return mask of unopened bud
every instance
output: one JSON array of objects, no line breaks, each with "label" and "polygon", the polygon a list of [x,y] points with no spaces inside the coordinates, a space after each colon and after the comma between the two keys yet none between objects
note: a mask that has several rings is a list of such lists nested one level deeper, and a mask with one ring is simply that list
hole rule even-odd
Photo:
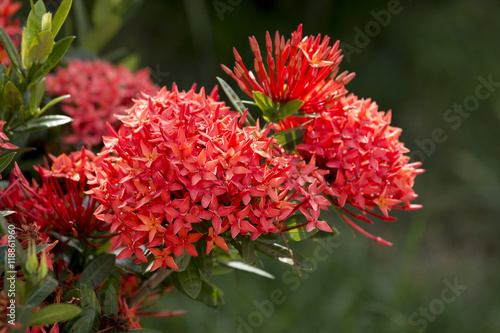
[{"label": "unopened bud", "polygon": [[44,14],[42,17],[42,31],[50,31],[52,28],[52,13],[49,12],[49,13]]}]

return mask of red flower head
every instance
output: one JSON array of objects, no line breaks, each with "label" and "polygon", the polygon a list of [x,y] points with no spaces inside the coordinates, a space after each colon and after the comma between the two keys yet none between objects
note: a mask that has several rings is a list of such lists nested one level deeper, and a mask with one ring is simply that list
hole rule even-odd
[{"label": "red flower head", "polygon": [[[322,112],[320,116],[307,125],[304,135],[304,142],[296,147],[300,155],[307,159],[314,157],[319,168],[329,172],[325,177],[329,185],[324,193],[334,197],[334,202],[348,214],[370,223],[371,221],[363,215],[356,215],[344,208],[346,202],[365,213],[374,215],[386,220],[395,220],[387,214],[393,208],[409,210],[420,208],[420,205],[410,204],[417,196],[412,189],[415,176],[423,172],[419,167],[421,163],[409,163],[409,157],[405,155],[408,151],[398,139],[401,132],[400,128],[390,126],[391,114],[378,111],[378,105],[369,99],[359,99],[353,94],[338,100],[332,107]],[[288,117],[278,125],[277,129],[282,130],[294,127],[309,119]],[[382,243],[388,243],[365,232],[344,216],[355,228]],[[372,212],[375,207],[379,208],[383,215],[382,217]]]},{"label": "red flower head", "polygon": [[[41,185],[34,181],[30,184],[23,175],[17,165],[13,171],[16,178],[2,195],[2,204],[7,207],[12,206],[12,210],[17,211],[17,215],[36,224],[41,233],[48,234],[51,230],[66,236],[80,238],[86,241],[93,237],[102,237],[101,233],[109,230],[109,225],[97,219],[93,215],[97,205],[97,201],[84,195],[84,191],[88,189],[87,180],[93,177],[95,154],[82,148],[82,152],[74,152],[68,156],[64,154],[57,157],[51,156],[53,162],[50,169],[48,165],[44,168],[40,166],[34,168],[39,172],[42,181]],[[21,194],[24,198],[18,201]]]},{"label": "red flower head", "polygon": [[[16,47],[19,45],[22,30],[19,23],[19,19],[12,20],[12,16],[18,11],[22,4],[19,2],[8,0],[0,0],[0,25],[13,40]],[[1,42],[0,45],[0,64],[4,64],[6,66],[10,66],[10,61]]]},{"label": "red flower head", "polygon": [[154,97],[139,99],[126,115],[118,117],[123,124],[118,133],[105,139],[105,150],[101,153],[104,158],[96,175],[96,187],[89,192],[102,203],[96,212],[98,218],[111,224],[111,232],[120,231],[120,236],[115,246],[125,246],[118,258],[128,257],[135,253],[138,260],[147,261],[141,245],[145,245],[155,258],[153,268],[164,267],[178,268],[172,258],[186,251],[193,256],[198,256],[194,244],[202,239],[207,242],[209,249],[216,245],[227,250],[227,246],[221,234],[229,228],[233,238],[240,234],[251,234],[253,239],[264,233],[276,233],[280,231],[284,220],[291,214],[300,209],[308,213],[314,225],[326,229],[330,228],[316,221],[320,209],[324,209],[328,203],[316,190],[310,193],[301,190],[308,183],[325,183],[318,171],[295,156],[285,154],[273,145],[273,139],[266,138],[269,128],[263,131],[258,128],[241,128],[244,118],[238,119],[237,114],[218,101],[215,90],[207,97],[203,88],[198,94],[192,89],[187,92],[179,92],[174,84],[172,92],[164,88]]},{"label": "red flower head", "polygon": [[123,66],[118,66],[98,60],[94,61],[84,61],[76,59],[68,63],[67,68],[58,68],[55,74],[48,74],[47,79],[47,92],[52,95],[61,95],[68,94],[72,96],[62,102],[62,110],[73,118],[72,125],[74,134],[65,137],[65,142],[70,143],[82,142],[86,145],[98,145],[102,143],[102,136],[107,134],[106,123],[110,122],[116,129],[118,122],[113,114],[122,114],[131,104],[134,97],[141,92],[150,93],[158,89],[149,78],[149,69],[143,69],[134,74]]},{"label": "red flower head", "polygon": [[285,42],[284,37],[276,32],[273,51],[273,42],[268,31],[266,35],[266,56],[267,70],[264,66],[263,59],[259,46],[255,37],[250,37],[250,44],[255,57],[254,65],[255,74],[246,69],[238,52],[233,49],[236,60],[234,72],[222,64],[224,71],[236,80],[241,89],[251,97],[253,97],[253,91],[261,92],[276,103],[283,104],[293,100],[300,100],[304,103],[301,109],[305,112],[317,112],[325,108],[345,93],[343,87],[354,77],[354,73],[349,74],[345,72],[336,77],[339,69],[338,67],[343,57],[337,41],[333,46],[329,46],[330,39],[327,35],[321,41],[321,35],[302,38],[302,24],[296,31],[292,33],[291,38]]}]

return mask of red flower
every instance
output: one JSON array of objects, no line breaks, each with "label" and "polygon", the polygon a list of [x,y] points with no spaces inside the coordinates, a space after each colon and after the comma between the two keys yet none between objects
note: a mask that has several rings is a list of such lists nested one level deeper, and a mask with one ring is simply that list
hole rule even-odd
[{"label": "red flower", "polygon": [[123,66],[114,66],[113,64],[98,60],[92,61],[84,61],[76,59],[69,62],[67,68],[58,68],[55,74],[47,74],[47,92],[52,95],[61,95],[68,94],[72,96],[62,102],[62,110],[73,118],[72,125],[74,134],[65,137],[65,143],[76,143],[81,142],[86,145],[98,145],[102,143],[102,136],[107,134],[106,123],[111,123],[116,129],[118,122],[114,114],[122,114],[131,104],[134,97],[141,92],[150,93],[158,89],[149,78],[149,70],[143,69],[134,74]]},{"label": "red flower", "polygon": [[151,253],[154,255],[155,259],[151,268],[151,271],[153,271],[160,267],[165,268],[169,267],[173,269],[178,270],[178,268],[172,256],[170,256],[171,252],[170,248],[162,248],[162,250],[161,250],[154,248],[150,248]]},{"label": "red flower", "polygon": [[317,112],[325,108],[345,93],[342,87],[354,77],[354,72],[348,75],[346,71],[335,78],[338,72],[338,67],[343,57],[337,41],[333,46],[329,46],[329,37],[325,36],[321,42],[321,35],[302,38],[302,24],[296,31],[292,33],[291,38],[285,42],[284,37],[276,32],[273,51],[273,42],[268,31],[266,35],[266,57],[267,69],[265,67],[259,46],[255,37],[250,37],[250,44],[255,57],[254,65],[255,74],[248,70],[243,63],[241,58],[237,51],[233,49],[236,60],[234,72],[222,64],[224,71],[236,80],[241,89],[251,97],[253,91],[261,92],[270,98],[275,103],[283,104],[292,100],[303,100],[302,111],[307,112]]},{"label": "red flower", "polygon": [[[22,32],[20,25],[19,19],[12,20],[12,16],[18,11],[22,4],[19,2],[8,0],[0,0],[0,25],[13,40],[16,47],[19,45],[20,39]],[[4,48],[1,42],[0,44],[0,64],[3,64],[8,67],[10,65],[10,61]]]},{"label": "red flower", "polygon": [[[400,128],[390,126],[391,114],[378,111],[378,106],[370,100],[359,99],[353,94],[338,100],[333,106],[323,111],[320,116],[306,126],[303,143],[296,147],[300,155],[307,159],[314,158],[319,168],[329,172],[325,177],[328,183],[325,193],[333,197],[336,204],[343,209],[345,213],[370,223],[372,222],[363,215],[357,215],[344,208],[346,202],[365,213],[371,214],[386,220],[394,220],[387,213],[393,208],[409,210],[422,207],[409,202],[418,197],[412,189],[415,176],[423,172],[419,167],[422,163],[409,163],[409,157],[405,155],[408,151],[398,139],[401,132]],[[309,119],[289,117],[276,126],[279,131],[294,127]],[[383,216],[372,213],[375,207],[379,208]],[[346,218],[347,222],[359,229],[352,221]],[[388,243],[370,235],[370,237],[378,241]]]},{"label": "red flower", "polygon": [[[88,189],[87,179],[93,178],[95,154],[82,148],[81,152],[75,152],[68,156],[64,154],[57,157],[51,156],[53,163],[49,169],[48,163],[45,168],[39,166],[34,169],[39,172],[42,181],[41,185],[34,181],[30,184],[23,175],[16,164],[14,171],[15,178],[11,182],[9,187],[2,195],[2,205],[6,207],[12,206],[21,218],[29,219],[37,225],[40,231],[46,234],[52,231],[58,232],[62,235],[80,238],[86,241],[93,237],[101,237],[103,232],[107,232],[110,226],[94,217],[94,211],[97,206],[97,201],[84,195],[84,191]],[[21,192],[24,200],[18,200]]]},{"label": "red flower", "polygon": [[[294,155],[288,155],[267,135],[270,128],[260,132],[259,127],[241,128],[244,118],[240,119],[222,103],[217,101],[216,90],[207,97],[203,89],[198,94],[194,90],[179,92],[175,86],[168,92],[165,87],[154,97],[138,99],[133,107],[123,116],[118,116],[123,125],[118,132],[104,139],[105,149],[101,154],[102,162],[96,174],[95,187],[89,192],[102,204],[95,213],[98,218],[112,225],[110,230],[121,232],[123,240],[116,240],[115,245],[136,248],[143,244],[157,257],[153,268],[170,266],[170,250],[176,257],[185,250],[192,255],[198,255],[193,244],[203,238],[193,229],[193,225],[200,223],[209,231],[203,235],[210,249],[214,243],[227,250],[222,233],[230,228],[232,237],[250,233],[253,239],[264,233],[279,233],[286,218],[300,209],[310,212],[311,219],[325,207],[325,202],[318,201],[319,193],[306,193],[300,189],[313,181],[323,184],[324,180],[321,173]],[[122,250],[120,257],[131,256],[134,250]]]}]

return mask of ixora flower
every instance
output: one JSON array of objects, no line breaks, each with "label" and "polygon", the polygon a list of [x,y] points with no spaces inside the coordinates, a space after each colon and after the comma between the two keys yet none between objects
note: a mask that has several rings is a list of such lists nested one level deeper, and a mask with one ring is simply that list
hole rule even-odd
[{"label": "ixora flower", "polygon": [[47,75],[47,92],[52,95],[63,95],[68,94],[72,96],[62,101],[62,110],[73,118],[72,127],[74,133],[65,137],[65,143],[82,143],[86,145],[98,145],[102,143],[102,136],[107,134],[106,123],[110,123],[117,128],[118,121],[113,114],[123,114],[126,109],[131,106],[133,98],[141,91],[148,93],[158,90],[149,77],[149,69],[144,69],[132,74],[128,69],[121,65],[117,66],[100,60],[86,61],[76,59],[69,62],[66,68],[59,67],[54,74]]},{"label": "ixora flower", "polygon": [[327,35],[321,41],[321,35],[302,38],[302,24],[292,33],[291,38],[285,42],[284,37],[276,32],[273,51],[273,42],[268,31],[266,35],[266,47],[267,53],[264,57],[267,65],[265,69],[263,57],[255,37],[250,37],[250,44],[255,57],[254,66],[255,74],[248,70],[243,63],[241,56],[233,49],[236,60],[234,72],[222,64],[225,72],[235,79],[242,90],[251,97],[254,97],[254,92],[259,92],[265,95],[273,102],[279,105],[295,100],[299,100],[303,102],[301,109],[305,112],[315,112],[323,110],[335,100],[345,94],[343,87],[354,77],[354,73],[349,74],[344,72],[337,76],[339,65],[343,57],[339,48],[339,40],[332,46],[328,45],[330,40]]},{"label": "ixora flower", "polygon": [[[379,112],[377,104],[369,99],[358,99],[356,95],[351,94],[340,99],[331,107],[325,110],[316,118],[305,126],[304,141],[295,148],[304,159],[314,158],[318,167],[329,172],[325,177],[328,183],[324,192],[345,212],[344,217],[354,228],[371,238],[383,244],[391,244],[367,233],[348,218],[345,214],[350,215],[369,223],[372,222],[364,215],[367,213],[386,220],[395,220],[387,214],[392,208],[408,210],[421,208],[421,205],[409,203],[417,197],[412,188],[415,176],[423,172],[419,167],[421,163],[409,163],[409,157],[405,155],[408,151],[398,139],[402,129],[390,126],[391,112]],[[280,130],[296,127],[310,118],[289,117],[275,127]],[[345,208],[346,203],[362,211],[363,215],[355,214]],[[383,214],[383,217],[373,212],[376,206]]]},{"label": "ixora flower", "polygon": [[32,221],[28,224],[36,225],[38,230],[44,234],[54,231],[64,236],[79,238],[86,242],[93,237],[100,237],[109,230],[109,225],[95,218],[93,214],[98,204],[96,200],[84,195],[84,191],[89,189],[86,181],[94,176],[95,170],[94,160],[96,157],[91,151],[83,149],[68,155],[63,154],[57,157],[51,156],[52,162],[50,167],[47,162],[45,167],[38,166],[34,168],[40,174],[41,185],[33,180],[30,185],[16,164],[9,187],[1,194],[1,205],[3,209],[9,209],[17,212],[13,218],[23,220]]},{"label": "ixora flower", "polygon": [[[0,0],[0,25],[13,40],[16,47],[19,45],[22,30],[19,23],[19,19],[12,20],[12,17],[20,8],[22,4],[19,2],[8,0]],[[4,64],[5,66],[9,66],[10,62],[8,58],[7,54],[1,42],[0,45],[0,64]]]},{"label": "ixora flower", "polygon": [[179,92],[175,84],[170,92],[164,87],[155,97],[147,96],[137,100],[125,116],[118,116],[122,123],[120,130],[104,140],[105,147],[101,154],[102,162],[96,173],[95,186],[89,193],[101,203],[96,212],[96,217],[111,224],[111,232],[119,231],[114,247],[125,247],[117,258],[136,256],[139,261],[147,261],[146,256],[149,252],[154,256],[152,269],[169,267],[178,269],[173,259],[185,251],[194,257],[198,255],[194,243],[202,240],[207,243],[207,254],[215,245],[226,250],[228,246],[221,235],[227,230],[233,238],[248,234],[254,239],[264,233],[278,233],[283,229],[286,218],[299,210],[307,215],[311,229],[317,228],[332,231],[326,223],[318,220],[320,209],[325,209],[329,202],[319,194],[326,184],[321,172],[294,155],[288,155],[267,136],[270,128],[261,131],[258,126],[243,128],[244,116],[240,118],[216,98],[216,88],[208,97],[203,89],[197,94],[193,88],[187,92]]}]

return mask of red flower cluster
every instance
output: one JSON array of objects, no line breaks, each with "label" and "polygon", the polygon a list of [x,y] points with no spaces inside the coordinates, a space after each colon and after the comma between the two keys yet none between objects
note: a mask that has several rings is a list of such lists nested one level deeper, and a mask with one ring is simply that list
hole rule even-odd
[{"label": "red flower cluster", "polygon": [[[13,40],[13,41],[17,48],[19,44],[22,30],[19,23],[19,19],[12,20],[12,16],[18,11],[22,4],[19,2],[8,0],[0,0],[0,25]],[[4,64],[6,66],[10,66],[10,61],[3,46],[0,41],[0,64]]]},{"label": "red flower cluster", "polygon": [[80,142],[86,145],[98,145],[102,143],[102,136],[107,134],[106,123],[110,123],[117,128],[118,122],[114,115],[123,114],[126,109],[131,106],[132,100],[139,92],[152,93],[158,89],[150,80],[148,68],[141,70],[134,74],[123,66],[117,66],[100,60],[92,61],[84,61],[76,59],[69,62],[67,68],[57,68],[56,73],[47,75],[47,92],[52,95],[61,95],[68,94],[72,96],[62,102],[62,110],[73,118],[72,125],[74,134],[65,137],[65,143],[76,143]]},{"label": "red flower cluster", "polygon": [[300,100],[304,102],[302,110],[306,112],[317,112],[325,108],[345,93],[343,87],[354,77],[354,73],[349,74],[345,72],[337,76],[339,65],[343,57],[339,48],[339,40],[333,46],[329,46],[329,37],[325,36],[321,42],[321,35],[302,38],[302,25],[292,34],[290,40],[285,41],[283,36],[276,32],[274,43],[274,56],[273,52],[273,43],[268,31],[266,35],[267,61],[267,71],[264,65],[260,49],[255,37],[250,37],[250,44],[255,57],[254,67],[257,77],[252,73],[248,71],[236,49],[233,49],[236,60],[234,72],[222,64],[224,71],[236,80],[241,89],[251,97],[253,91],[262,92],[274,102],[282,104],[292,100]]},{"label": "red flower cluster", "polygon": [[[226,250],[227,246],[220,234],[229,228],[233,238],[240,234],[250,234],[253,240],[263,233],[278,233],[283,227],[284,220],[299,209],[309,219],[309,229],[317,228],[332,231],[326,223],[318,220],[320,209],[324,209],[329,203],[321,194],[325,184],[321,173],[295,156],[286,154],[267,136],[269,128],[261,132],[259,127],[241,128],[244,118],[238,119],[236,113],[217,100],[216,89],[207,97],[203,89],[197,94],[193,89],[187,92],[179,92],[174,84],[172,92],[164,88],[154,97],[139,99],[125,116],[118,116],[123,124],[118,133],[104,139],[106,149],[102,152],[103,160],[96,174],[96,187],[89,192],[102,203],[96,212],[97,217],[111,224],[111,232],[120,231],[115,246],[126,246],[117,258],[129,257],[134,253],[140,261],[146,261],[143,245],[156,257],[151,270],[163,267],[178,269],[173,259],[185,250],[194,257],[198,255],[194,243],[202,239],[207,242],[207,253],[216,245]],[[201,226],[195,230],[194,224]]]},{"label": "red flower cluster", "polygon": [[10,209],[18,212],[11,218],[20,220],[17,224],[22,224],[23,220],[28,220],[28,224],[37,226],[38,231],[46,235],[52,231],[58,232],[62,235],[76,237],[86,241],[93,237],[99,237],[99,233],[109,230],[109,225],[95,218],[93,214],[97,206],[95,199],[85,196],[83,192],[87,189],[87,180],[93,177],[95,167],[93,161],[96,155],[82,148],[82,152],[74,152],[68,156],[64,154],[57,157],[50,156],[53,160],[51,168],[47,164],[46,168],[39,166],[34,168],[39,172],[42,182],[40,186],[34,179],[30,185],[16,164],[13,175],[16,176],[0,198],[2,209]]},{"label": "red flower cluster", "polygon": [[[274,102],[281,103],[294,99],[303,101],[302,111],[308,113],[316,112],[320,115],[305,126],[304,142],[296,147],[299,154],[307,160],[313,160],[320,169],[326,172],[327,185],[322,192],[348,214],[366,222],[372,223],[365,215],[357,215],[344,208],[346,202],[366,213],[371,214],[386,220],[394,220],[387,215],[390,208],[415,209],[422,207],[409,202],[417,197],[412,188],[415,176],[424,171],[418,168],[421,163],[409,163],[409,157],[404,155],[408,151],[398,139],[402,129],[390,126],[391,114],[379,112],[376,104],[370,100],[360,100],[354,95],[344,96],[348,93],[344,86],[354,76],[345,72],[335,78],[341,58],[338,42],[332,47],[328,46],[328,36],[320,44],[320,37],[307,37],[300,41],[302,34],[302,25],[286,43],[277,32],[275,43],[275,61],[273,57],[271,39],[267,33],[267,42],[269,77],[263,68],[261,55],[254,37],[250,38],[252,49],[255,54],[255,66],[258,76],[258,80],[246,70],[239,55],[235,52],[236,60],[235,74],[223,66],[226,72],[234,78],[245,92],[250,95],[252,90],[263,92]],[[272,128],[280,131],[290,129],[306,122],[311,118],[288,117]],[[384,244],[391,244],[367,233],[355,224],[344,215],[345,220],[362,233]],[[373,213],[374,207],[379,207],[384,216]]]}]

